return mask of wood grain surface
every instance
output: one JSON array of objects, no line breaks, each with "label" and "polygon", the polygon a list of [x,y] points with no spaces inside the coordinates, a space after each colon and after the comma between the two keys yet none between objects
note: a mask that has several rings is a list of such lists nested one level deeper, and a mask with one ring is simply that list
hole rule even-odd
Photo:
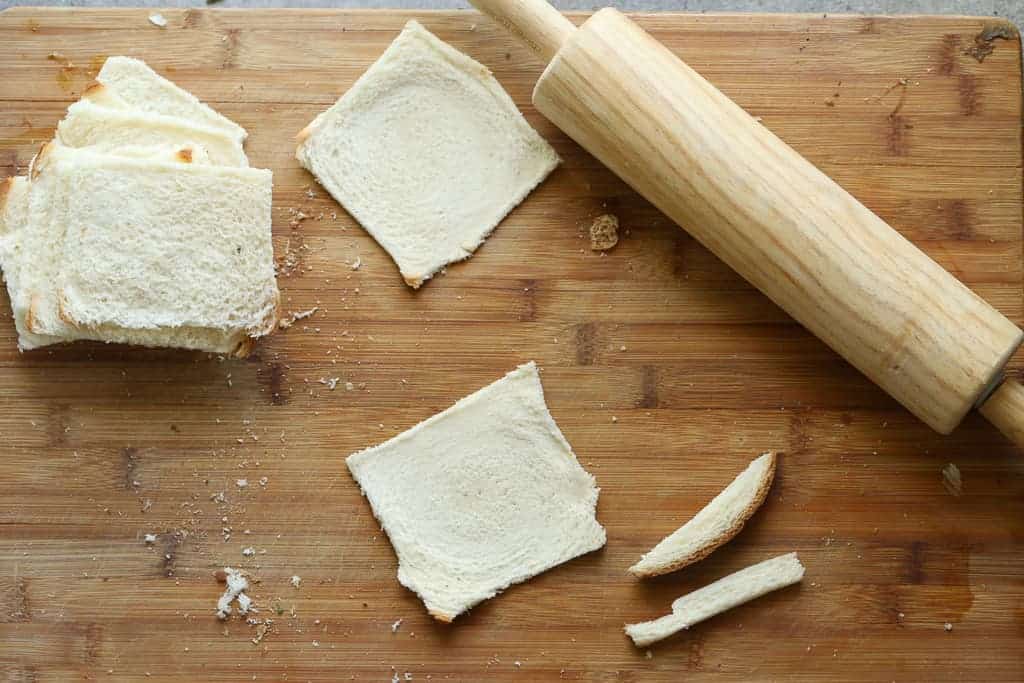
[{"label": "wood grain surface", "polygon": [[[503,31],[475,13],[168,10],[166,30],[147,22],[148,11],[13,9],[0,15],[0,175],[19,173],[108,55],[136,55],[247,128],[251,162],[274,170],[276,254],[297,261],[280,280],[286,311],[318,311],[266,341],[249,362],[88,344],[19,355],[10,321],[0,331],[0,680],[310,681],[479,680],[1019,680],[1024,678],[1024,465],[1018,452],[977,415],[948,438],[932,433],[575,146],[528,104],[541,65]],[[995,38],[983,63],[970,53],[986,19],[672,15],[638,16],[640,24],[1016,323],[1023,322],[1020,40]],[[343,456],[396,434],[531,358],[539,363],[551,412],[602,489],[597,516],[608,529],[607,547],[511,589],[448,626],[433,623],[416,597],[397,583],[394,554],[344,467]],[[503,223],[474,257],[412,293],[388,258],[294,161],[291,137],[349,86],[412,17],[488,66],[566,162]],[[637,581],[625,571],[646,550],[700,508],[757,454],[770,448],[782,452],[775,485],[762,509],[735,540],[701,563],[653,581]],[[808,567],[805,582],[695,627],[645,652],[632,648],[621,625],[665,614],[673,598],[752,563],[792,549]],[[215,620],[216,568],[242,566],[260,581],[251,592],[270,629],[256,645],[257,626]],[[585,226],[606,210],[618,214],[626,234],[606,256],[589,251]],[[962,492],[944,484],[942,468],[951,462],[962,472]],[[341,378],[333,392],[319,379]]]}]

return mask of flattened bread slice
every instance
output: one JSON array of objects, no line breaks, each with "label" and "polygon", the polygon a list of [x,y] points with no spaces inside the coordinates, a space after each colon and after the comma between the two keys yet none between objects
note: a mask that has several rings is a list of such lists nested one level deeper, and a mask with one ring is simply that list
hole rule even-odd
[{"label": "flattened bread slice", "polygon": [[803,577],[805,570],[795,553],[788,553],[746,568],[675,600],[672,604],[672,613],[655,620],[627,625],[625,631],[638,647],[645,647],[718,614],[768,593],[799,582]]},{"label": "flattened bread slice", "polygon": [[181,88],[158,74],[142,61],[124,56],[115,56],[107,59],[97,77],[97,81],[105,85],[120,98],[132,107],[147,112],[186,119],[225,132],[240,145],[245,141],[247,134],[243,128],[203,103],[191,93]]},{"label": "flattened bread slice", "polygon": [[547,409],[536,366],[531,362],[385,443],[349,456],[346,464],[363,491],[399,557],[398,581],[419,595],[431,615],[445,623],[509,586],[604,545],[607,535],[594,516],[599,491],[592,476],[581,467]]},{"label": "flattened bread slice", "polygon": [[776,468],[777,454],[769,451],[756,459],[720,493],[688,522],[660,542],[628,571],[634,575],[643,578],[665,574],[679,569],[703,559],[737,535],[746,523],[764,501],[771,486]]},{"label": "flattened bread slice", "polygon": [[529,125],[506,92],[485,67],[440,40],[416,22],[411,20],[387,50],[332,107],[318,116],[300,134],[296,157],[393,258],[407,284],[416,288],[447,264],[468,258],[500,222],[560,162],[556,153]]},{"label": "flattened bread slice", "polygon": [[[113,109],[96,103],[87,96],[69,107],[66,116],[57,127],[57,138],[63,145],[71,147],[89,147],[92,151],[118,154],[118,150],[126,146],[178,145],[199,144],[205,148],[213,165],[248,166],[248,161],[240,143],[224,132],[178,118],[126,109]],[[103,86],[91,90],[91,94],[103,93]]]}]

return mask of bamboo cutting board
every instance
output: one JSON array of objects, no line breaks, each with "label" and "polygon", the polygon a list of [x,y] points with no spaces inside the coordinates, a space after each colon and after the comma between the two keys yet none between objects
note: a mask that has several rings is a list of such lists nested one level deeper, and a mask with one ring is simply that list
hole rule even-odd
[{"label": "bamboo cutting board", "polygon": [[[194,354],[85,344],[20,355],[7,317],[0,327],[0,663],[4,681],[129,680],[175,681],[503,680],[673,681],[717,676],[724,680],[1019,680],[1024,678],[1024,465],[1019,454],[980,419],[970,418],[952,438],[932,434],[606,171],[533,110],[528,97],[541,65],[477,13],[166,10],[167,28],[153,27],[145,10],[12,10],[0,13],[0,175],[19,173],[108,55],[136,55],[250,130],[250,161],[275,171],[274,235],[286,312],[317,311],[267,340],[247,363]],[[1021,52],[1017,32],[982,18],[640,15],[642,25],[1014,321],[1022,321]],[[551,412],[602,489],[598,516],[609,532],[607,547],[511,589],[448,626],[431,622],[417,598],[397,584],[394,554],[343,465],[343,456],[402,431],[531,358],[539,363]],[[505,221],[476,255],[414,293],[406,288],[391,261],[294,161],[292,136],[347,89],[412,17],[488,66],[565,163]],[[755,456],[769,447],[784,452],[770,499],[737,539],[694,567],[645,583],[625,575],[628,565],[702,506]],[[808,569],[804,583],[734,610],[644,652],[634,650],[621,625],[662,615],[675,597],[753,562],[796,549]],[[244,567],[260,581],[251,593],[270,630],[213,617],[220,586],[211,574],[224,565]],[[592,217],[615,212],[626,233],[607,255],[591,252],[583,235]],[[961,496],[946,490],[940,470],[951,462],[963,472]]]}]

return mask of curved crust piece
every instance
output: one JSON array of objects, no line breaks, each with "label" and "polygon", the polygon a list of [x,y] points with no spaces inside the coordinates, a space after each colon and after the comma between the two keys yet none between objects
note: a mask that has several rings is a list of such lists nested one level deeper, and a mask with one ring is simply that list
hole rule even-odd
[{"label": "curved crust piece", "polygon": [[756,459],[719,494],[688,522],[659,543],[638,562],[628,569],[630,573],[640,578],[647,578],[672,572],[701,560],[736,536],[765,500],[774,478],[777,460],[776,452],[767,452]]}]

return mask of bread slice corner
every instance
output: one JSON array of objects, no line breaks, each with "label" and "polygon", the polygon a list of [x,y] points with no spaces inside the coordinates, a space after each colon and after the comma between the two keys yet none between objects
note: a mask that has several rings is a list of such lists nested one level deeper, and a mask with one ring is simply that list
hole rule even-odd
[{"label": "bread slice corner", "polygon": [[769,451],[757,458],[720,493],[689,521],[660,542],[627,571],[638,578],[648,578],[672,572],[701,560],[736,536],[765,500],[772,484],[777,466],[777,452]]}]

